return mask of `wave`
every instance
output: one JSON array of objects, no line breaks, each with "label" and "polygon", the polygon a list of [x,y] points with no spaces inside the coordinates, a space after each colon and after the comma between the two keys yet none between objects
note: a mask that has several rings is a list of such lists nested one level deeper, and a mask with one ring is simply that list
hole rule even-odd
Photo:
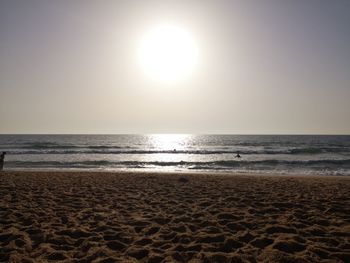
[{"label": "wave", "polygon": [[288,152],[290,154],[312,154],[329,153],[333,153],[350,152],[350,149],[347,147],[306,147],[304,148],[297,148],[289,149]]},{"label": "wave", "polygon": [[80,147],[82,148],[97,149],[115,149],[128,148],[132,148],[129,146],[123,146],[125,147],[117,146],[111,146],[97,145],[93,145],[95,146]]},{"label": "wave", "polygon": [[275,166],[294,166],[298,167],[303,166],[318,166],[322,167],[339,166],[350,166],[350,159],[344,159],[308,160],[292,161],[271,159],[271,160],[252,161],[230,160],[226,160],[203,162],[195,162],[183,161],[171,162],[151,161],[147,162],[143,161],[111,161],[105,160],[83,161],[67,161],[69,162],[61,161],[8,161],[7,164],[11,167],[41,167],[39,166],[48,167],[87,167],[110,166],[137,167],[162,166],[176,166],[194,168],[225,168],[229,168],[249,166],[249,167],[256,166],[274,167]]},{"label": "wave", "polygon": [[29,143],[19,144],[21,143],[15,144],[11,144],[3,145],[1,146],[6,146],[6,148],[11,148],[11,146],[16,148],[31,149],[35,149],[39,150],[46,149],[113,149],[128,148],[132,148],[129,146],[124,146],[104,145],[88,145],[80,144],[82,145],[70,144],[66,144],[51,142],[32,142],[34,143]]},{"label": "wave", "polygon": [[[63,145],[59,146],[48,146],[39,148],[35,148],[8,150],[9,153],[14,154],[189,154],[206,155],[237,154],[237,150],[164,150],[129,150],[132,148],[113,146],[114,147],[106,146],[87,146],[89,147],[76,146],[72,147],[67,145]],[[303,148],[279,149],[263,149],[259,150],[255,149],[247,149],[239,150],[241,155],[261,154],[270,155],[282,154],[297,155],[312,155],[326,153],[350,153],[350,148],[344,147],[340,148],[324,147],[322,148],[307,147]]]},{"label": "wave", "polygon": [[34,143],[30,143],[22,145],[21,148],[28,149],[67,149],[78,148],[80,147],[72,144],[69,144],[67,145],[50,142],[36,142]]}]

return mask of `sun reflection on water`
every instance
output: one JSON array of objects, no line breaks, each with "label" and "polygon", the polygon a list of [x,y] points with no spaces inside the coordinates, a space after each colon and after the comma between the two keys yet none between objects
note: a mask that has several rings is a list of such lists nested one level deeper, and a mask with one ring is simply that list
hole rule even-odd
[{"label": "sun reflection on water", "polygon": [[180,167],[176,168],[178,164],[183,162],[188,161],[189,157],[185,152],[190,148],[193,143],[192,135],[186,134],[153,134],[148,136],[148,140],[149,150],[160,151],[156,154],[144,155],[141,158],[149,162],[151,161],[156,162],[174,162],[174,166],[161,166],[157,168],[157,170],[168,171],[172,171],[182,168]]},{"label": "sun reflection on water", "polygon": [[191,140],[191,135],[187,134],[151,134],[153,135],[149,135],[149,142],[151,147],[160,150],[169,151],[173,151],[184,150],[188,147]]}]

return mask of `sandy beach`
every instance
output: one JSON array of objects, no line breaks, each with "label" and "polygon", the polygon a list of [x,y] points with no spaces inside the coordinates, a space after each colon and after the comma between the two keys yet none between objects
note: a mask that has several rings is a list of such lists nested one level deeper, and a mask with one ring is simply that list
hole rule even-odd
[{"label": "sandy beach", "polygon": [[0,176],[0,262],[49,262],[53,261],[68,262],[350,262],[350,177],[238,175],[191,174],[128,173],[45,172],[2,172]]}]

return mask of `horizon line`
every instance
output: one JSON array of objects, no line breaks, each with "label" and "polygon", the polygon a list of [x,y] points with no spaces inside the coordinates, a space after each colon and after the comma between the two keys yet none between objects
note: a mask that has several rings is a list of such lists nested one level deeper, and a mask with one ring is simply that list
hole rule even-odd
[{"label": "horizon line", "polygon": [[245,136],[299,136],[350,136],[350,132],[349,134],[339,133],[0,133],[0,136],[9,135],[167,135],[220,135],[224,135]]}]

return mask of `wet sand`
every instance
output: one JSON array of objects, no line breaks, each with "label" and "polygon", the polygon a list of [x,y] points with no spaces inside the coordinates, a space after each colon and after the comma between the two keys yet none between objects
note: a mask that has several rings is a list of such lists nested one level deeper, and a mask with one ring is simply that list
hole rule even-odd
[{"label": "wet sand", "polygon": [[52,261],[69,262],[350,262],[350,177],[233,175],[193,174],[122,173],[4,172],[0,174],[0,262],[48,262]]}]

